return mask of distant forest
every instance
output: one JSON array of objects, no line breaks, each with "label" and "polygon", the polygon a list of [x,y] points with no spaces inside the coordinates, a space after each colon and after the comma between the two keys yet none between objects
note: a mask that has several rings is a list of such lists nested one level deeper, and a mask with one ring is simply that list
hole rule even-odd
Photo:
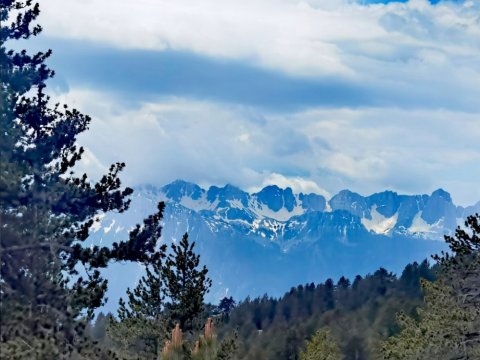
[{"label": "distant forest", "polygon": [[[433,256],[437,260],[434,266],[430,266],[429,261],[408,264],[399,277],[382,268],[364,277],[358,275],[351,281],[342,276],[336,283],[331,278],[318,285],[312,283],[294,287],[278,299],[265,296],[253,299],[247,298],[237,304],[233,298],[223,298],[217,306],[206,304],[200,318],[212,320],[219,340],[230,341],[231,358],[240,359],[342,359],[346,360],[379,359],[478,359],[480,346],[480,330],[478,239],[463,243],[460,229],[456,238],[446,238],[456,255]],[[117,315],[100,313],[96,321],[89,326],[89,332],[94,339],[107,348],[114,348],[119,345],[109,335],[109,328]],[[469,218],[470,224],[475,224],[474,237],[478,235],[479,216]],[[130,350],[137,354],[145,344],[136,349],[134,345]],[[201,333],[201,326],[196,331]]]},{"label": "distant forest", "polygon": [[[298,359],[306,341],[319,329],[329,328],[333,339],[338,345],[343,359],[382,359],[381,348],[383,340],[399,332],[400,328],[396,320],[396,314],[401,311],[412,316],[416,316],[415,309],[423,305],[423,295],[419,279],[435,280],[436,269],[431,267],[426,260],[420,264],[415,263],[407,265],[400,278],[382,268],[370,275],[364,277],[358,276],[352,282],[344,277],[335,282],[329,278],[325,283],[316,285],[312,283],[295,287],[278,299],[271,298],[266,295],[260,298],[243,300],[237,304],[230,298],[223,299],[218,306],[207,305],[209,313],[203,316],[213,316],[219,336],[223,338],[235,333],[238,337],[238,359]],[[92,336],[106,346],[113,345],[105,330],[112,313],[105,316],[102,312],[90,329]]]}]

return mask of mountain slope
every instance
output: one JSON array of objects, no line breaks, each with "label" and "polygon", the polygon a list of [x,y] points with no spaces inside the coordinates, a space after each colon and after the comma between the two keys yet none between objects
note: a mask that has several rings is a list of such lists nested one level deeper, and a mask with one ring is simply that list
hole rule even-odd
[{"label": "mountain slope", "polygon": [[[343,275],[349,277],[374,271],[382,266],[394,271],[400,271],[406,263],[421,260],[445,248],[442,234],[451,234],[468,214],[480,211],[480,202],[468,208],[455,206],[448,193],[440,189],[429,195],[399,195],[395,192],[387,191],[364,197],[348,190],[343,190],[328,201],[319,194],[295,194],[290,188],[282,189],[276,186],[268,186],[257,193],[251,194],[231,185],[221,187],[213,186],[206,190],[195,184],[179,180],[159,188],[149,185],[136,188],[130,210],[122,214],[109,215],[103,219],[89,239],[93,243],[111,242],[127,236],[129,229],[153,211],[158,201],[166,201],[165,224],[161,241],[177,241],[187,231],[208,268],[214,283],[209,300],[215,302],[226,293],[238,299],[267,293],[277,297],[295,284],[322,281],[329,277],[337,278]],[[110,306],[114,307],[127,286],[132,286],[143,270],[131,264],[117,264],[106,271],[110,286]]]}]

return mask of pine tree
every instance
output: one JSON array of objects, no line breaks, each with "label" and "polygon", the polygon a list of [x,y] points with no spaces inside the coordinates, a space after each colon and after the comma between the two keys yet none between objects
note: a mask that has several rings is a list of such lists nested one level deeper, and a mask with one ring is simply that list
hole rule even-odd
[{"label": "pine tree", "polygon": [[88,129],[91,118],[65,105],[50,105],[50,98],[45,94],[46,81],[55,74],[44,62],[51,54],[51,50],[30,55],[25,51],[6,50],[7,43],[38,35],[42,29],[34,24],[40,13],[39,5],[30,1],[0,0],[0,87],[0,265],[1,334],[0,353],[4,359],[65,359],[85,353],[90,359],[98,355],[85,335],[83,317],[92,317],[94,309],[104,302],[107,280],[102,278],[99,269],[107,266],[110,261],[122,260],[146,262],[156,257],[156,242],[160,235],[163,204],[159,205],[158,212],[148,218],[131,232],[128,239],[108,247],[84,247],[83,243],[88,237],[90,229],[102,213],[113,211],[122,212],[128,209],[131,188],[123,188],[118,175],[126,164],[118,163],[111,166],[108,173],[95,184],[85,174],[78,176],[71,170],[82,157],[84,149],[76,144],[76,136]]},{"label": "pine tree", "polygon": [[449,246],[451,253],[442,253],[441,256],[436,255],[433,259],[437,260],[444,269],[445,275],[454,288],[459,301],[464,307],[480,308],[480,215],[476,214],[468,217],[464,224],[466,226],[457,228],[454,236],[445,236],[445,240]]},{"label": "pine tree", "polygon": [[443,271],[442,278],[452,290],[456,304],[464,311],[472,316],[472,325],[462,333],[463,337],[462,346],[470,350],[475,348],[476,354],[480,352],[480,216],[478,213],[473,215],[468,216],[464,223],[464,227],[457,227],[454,236],[445,236],[445,240],[450,248],[451,254],[444,253],[440,256],[434,256],[434,259],[438,261]]},{"label": "pine tree", "polygon": [[422,285],[426,294],[425,299],[425,308],[417,309],[419,321],[402,313],[398,314],[398,322],[402,330],[399,334],[388,339],[383,346],[383,352],[385,359],[411,360],[424,359],[451,360],[456,359],[475,359],[475,354],[479,355],[480,343],[476,343],[467,335],[473,333],[479,324],[476,311],[460,307],[456,301],[452,288],[444,284],[440,281],[430,282],[423,280]]},{"label": "pine tree", "polygon": [[166,341],[160,357],[161,360],[229,360],[233,359],[238,349],[236,332],[233,336],[226,337],[223,341],[218,342],[213,319],[208,317],[203,330],[203,335],[200,335],[198,339],[191,349],[183,339],[183,333],[178,323],[172,332],[171,339]]},{"label": "pine tree", "polygon": [[468,217],[465,223],[465,228],[457,228],[455,236],[444,236],[452,253],[444,253],[433,257],[440,264],[440,277],[433,283],[423,280],[422,286],[426,294],[424,309],[418,309],[419,321],[400,313],[398,320],[402,330],[399,334],[388,339],[383,346],[383,352],[386,359],[422,359],[426,358],[445,359],[473,359],[480,358],[480,223],[480,216],[476,214]]},{"label": "pine tree", "polygon": [[222,298],[217,308],[218,313],[220,313],[225,321],[228,321],[230,313],[235,307],[236,303],[232,296],[228,297],[224,296],[226,297]]},{"label": "pine tree", "polygon": [[328,329],[322,329],[317,331],[313,337],[310,340],[306,342],[305,350],[301,352],[300,356],[300,360],[337,360],[341,359],[341,353],[339,348],[335,341],[332,337]]},{"label": "pine tree", "polygon": [[127,291],[127,302],[120,300],[118,312],[118,319],[112,319],[108,327],[109,336],[119,345],[124,355],[128,352],[134,359],[138,356],[147,359],[156,359],[168,335],[168,329],[174,327],[175,339],[169,342],[180,346],[167,345],[169,356],[175,358],[184,352],[183,342],[178,340],[182,325],[189,331],[193,329],[203,312],[204,308],[204,296],[211,285],[211,280],[206,276],[208,271],[205,266],[199,270],[200,258],[194,251],[194,243],[190,244],[186,233],[179,245],[171,244],[171,254],[166,258],[167,245],[163,245],[159,250],[157,258],[146,267],[146,275],[141,278],[135,289]]},{"label": "pine tree", "polygon": [[168,322],[164,312],[164,287],[162,279],[162,260],[165,255],[166,246],[164,245],[160,250],[161,256],[153,263],[146,267],[146,275],[141,278],[134,290],[127,289],[128,304],[121,298],[119,302],[118,319],[112,318],[108,325],[108,334],[119,346],[122,351],[128,353],[132,354],[132,358],[136,358],[140,355],[144,359],[157,359],[161,349],[167,337]]},{"label": "pine tree", "polygon": [[194,328],[199,316],[202,312],[204,307],[204,297],[211,287],[211,281],[207,276],[208,270],[204,265],[202,269],[198,269],[200,262],[200,256],[193,251],[196,242],[190,244],[188,240],[188,234],[185,234],[178,245],[172,244],[172,251],[168,256],[163,267],[162,272],[165,284],[165,293],[168,300],[166,304],[166,309],[170,318],[175,322],[179,323],[181,328],[185,331],[189,331]]}]

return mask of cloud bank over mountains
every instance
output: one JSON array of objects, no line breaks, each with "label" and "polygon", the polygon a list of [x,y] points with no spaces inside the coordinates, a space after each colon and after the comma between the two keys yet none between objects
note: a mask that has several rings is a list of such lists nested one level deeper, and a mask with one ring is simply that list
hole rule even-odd
[{"label": "cloud bank over mountains", "polygon": [[125,1],[121,3],[102,0],[61,2],[52,0],[42,4],[41,22],[46,30],[37,46],[54,48],[51,64],[57,73],[55,98],[74,105],[94,118],[90,132],[80,139],[90,150],[84,166],[97,173],[110,162],[120,160],[128,162],[127,180],[135,183],[148,182],[163,184],[177,178],[184,178],[204,185],[233,183],[243,188],[254,189],[274,181],[333,194],[346,187],[363,194],[387,188],[405,193],[425,193],[441,187],[449,190],[457,203],[468,204],[480,198],[480,190],[475,180],[480,176],[478,139],[480,134],[480,3],[473,1],[440,1],[433,4],[425,0],[403,2],[270,0],[266,1]]}]

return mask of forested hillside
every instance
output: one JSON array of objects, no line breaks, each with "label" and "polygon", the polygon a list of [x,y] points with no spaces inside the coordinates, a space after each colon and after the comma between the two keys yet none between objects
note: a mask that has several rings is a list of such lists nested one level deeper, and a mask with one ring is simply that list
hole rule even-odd
[{"label": "forested hillside", "polygon": [[[327,326],[331,331],[333,339],[337,341],[344,359],[381,359],[381,343],[389,336],[398,333],[399,327],[396,322],[396,314],[401,311],[413,316],[415,308],[422,305],[422,293],[419,279],[435,280],[435,271],[426,260],[420,264],[415,263],[407,265],[399,277],[382,268],[364,277],[358,276],[352,281],[343,277],[336,281],[329,279],[323,284],[308,284],[294,287],[283,296],[277,299],[266,296],[259,298],[242,300],[235,307],[235,300],[226,297],[218,306],[208,306],[204,317],[212,316],[215,320],[218,332],[221,338],[237,333],[238,359],[298,359],[305,342],[319,329]],[[102,314],[92,328],[92,334],[99,340],[109,343],[105,328],[108,317]]]},{"label": "forested hillside", "polygon": [[239,359],[297,359],[305,341],[313,335],[315,331],[324,327],[330,327],[333,338],[337,341],[344,359],[381,359],[380,349],[382,341],[399,331],[395,319],[395,314],[402,311],[412,315],[415,308],[422,305],[421,277],[432,281],[435,277],[435,272],[425,261],[420,264],[415,263],[408,265],[399,278],[383,268],[365,277],[358,276],[351,281],[342,277],[338,281],[328,280],[322,284],[306,284],[293,288],[281,298],[273,299],[266,296],[251,300],[242,301],[225,320],[225,324],[221,327],[222,331],[232,331],[238,328],[239,338]]}]

